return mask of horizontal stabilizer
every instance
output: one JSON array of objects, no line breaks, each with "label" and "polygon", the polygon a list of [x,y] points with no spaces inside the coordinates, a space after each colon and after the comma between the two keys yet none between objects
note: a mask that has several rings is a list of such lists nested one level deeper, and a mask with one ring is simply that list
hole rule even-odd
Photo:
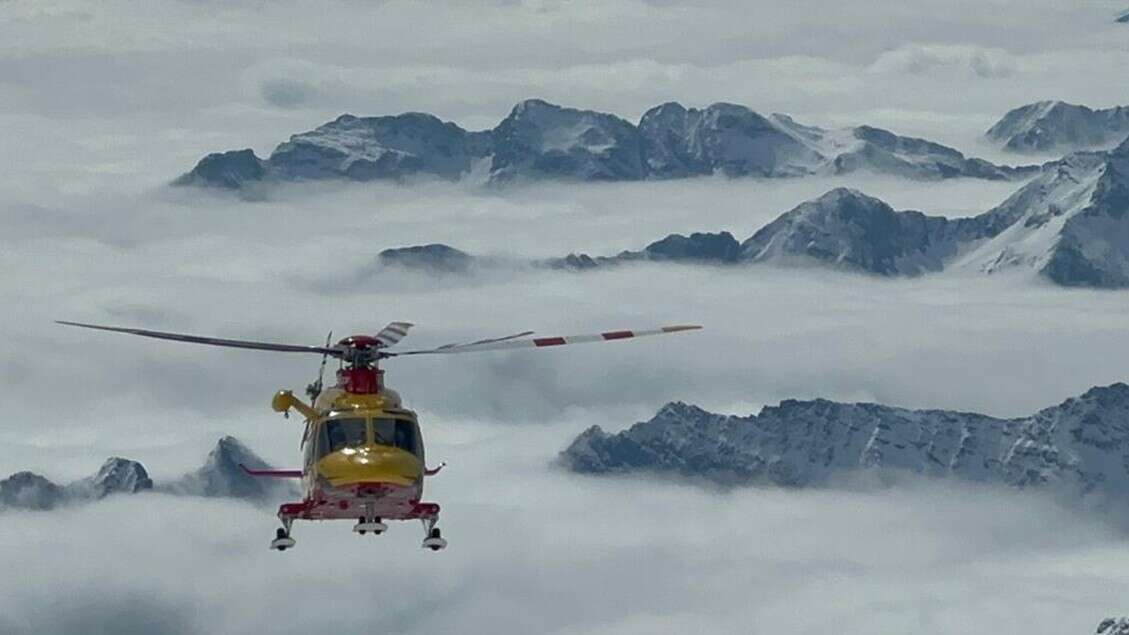
[{"label": "horizontal stabilizer", "polygon": [[256,477],[292,478],[301,478],[304,473],[300,470],[267,470],[251,469],[240,463],[239,467],[249,475]]}]

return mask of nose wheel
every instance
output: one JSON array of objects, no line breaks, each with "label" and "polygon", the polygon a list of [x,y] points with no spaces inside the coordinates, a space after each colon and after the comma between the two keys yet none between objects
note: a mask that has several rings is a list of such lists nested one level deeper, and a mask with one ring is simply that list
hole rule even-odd
[{"label": "nose wheel", "polygon": [[370,519],[362,518],[353,526],[353,531],[362,536],[371,531],[374,535],[379,535],[388,529],[387,525],[382,522],[379,517]]}]

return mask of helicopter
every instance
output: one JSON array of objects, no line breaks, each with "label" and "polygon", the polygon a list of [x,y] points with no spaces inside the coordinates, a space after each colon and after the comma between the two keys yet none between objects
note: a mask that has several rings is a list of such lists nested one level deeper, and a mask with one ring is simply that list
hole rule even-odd
[{"label": "helicopter", "polygon": [[[301,479],[303,500],[280,504],[277,514],[282,526],[277,529],[269,548],[282,552],[296,545],[291,533],[294,520],[354,520],[354,533],[380,535],[389,528],[384,520],[420,520],[425,530],[422,547],[436,552],[448,546],[437,525],[440,505],[422,501],[424,479],[438,474],[445,464],[426,468],[423,438],[415,411],[405,408],[399,394],[385,384],[381,361],[395,357],[554,347],[569,344],[612,341],[701,329],[698,325],[676,325],[644,330],[622,330],[580,335],[532,338],[533,331],[418,350],[389,350],[406,336],[413,323],[392,322],[374,335],[351,335],[331,345],[332,331],[322,347],[230,339],[57,320],[57,324],[198,344],[277,352],[318,354],[322,355],[318,378],[306,388],[309,404],[296,397],[291,390],[278,390],[271,402],[271,408],[287,417],[294,410],[306,418],[301,444],[302,468],[289,470],[243,469],[251,477]],[[340,361],[334,386],[322,385],[328,358]]]}]

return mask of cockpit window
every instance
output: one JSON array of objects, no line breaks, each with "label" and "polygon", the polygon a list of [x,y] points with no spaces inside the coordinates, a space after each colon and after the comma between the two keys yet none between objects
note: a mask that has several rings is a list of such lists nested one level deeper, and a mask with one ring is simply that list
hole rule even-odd
[{"label": "cockpit window", "polygon": [[378,444],[392,446],[414,454],[418,455],[418,436],[416,432],[416,425],[410,420],[387,418],[377,418],[373,420],[374,426],[374,441]]},{"label": "cockpit window", "polygon": [[320,435],[320,449],[319,456],[349,447],[362,447],[367,441],[367,427],[365,418],[343,418],[327,420],[322,427],[322,431]]}]

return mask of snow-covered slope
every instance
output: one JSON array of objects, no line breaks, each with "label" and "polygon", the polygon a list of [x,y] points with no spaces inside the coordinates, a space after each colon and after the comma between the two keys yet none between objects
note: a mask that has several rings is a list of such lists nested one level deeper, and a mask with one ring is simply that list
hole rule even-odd
[{"label": "snow-covered slope", "polygon": [[1002,419],[974,413],[940,410],[914,410],[867,403],[846,404],[819,399],[811,401],[788,400],[750,416],[725,416],[682,403],[667,403],[653,418],[614,435],[594,426],[579,435],[561,455],[561,462],[573,471],[587,473],[651,472],[703,479],[723,485],[770,484],[794,487],[827,485],[848,471],[872,468],[897,469],[926,475],[1017,486],[1059,486],[1069,493],[1083,494],[1098,491],[1124,497],[1129,489],[1129,385],[1120,383],[1097,388],[1026,418]]},{"label": "snow-covered slope", "polygon": [[1035,269],[1056,283],[1070,286],[1129,287],[1129,139],[1112,151],[1093,153],[1075,153],[1046,167],[1043,173],[998,206],[978,218],[981,223],[1003,228],[999,233],[955,262],[954,267],[991,272],[1017,267]]},{"label": "snow-covered slope", "polygon": [[638,127],[643,140],[644,158],[649,174],[656,178],[674,178],[718,173],[733,177],[754,175],[763,177],[798,176],[814,173],[826,158],[781,126],[743,106],[719,102],[701,110],[687,109],[680,104],[671,102],[655,107],[644,114]]},{"label": "snow-covered slope", "polygon": [[896,211],[882,201],[852,189],[838,188],[817,198],[801,204],[758,231],[741,245],[743,261],[790,265],[819,264],[883,275],[914,275],[942,269],[945,259],[956,252],[958,233],[949,229],[953,222],[941,217],[928,216],[916,211]]},{"label": "snow-covered slope", "polygon": [[346,114],[311,131],[292,136],[263,161],[247,150],[210,154],[174,183],[237,189],[253,183],[280,180],[333,179],[367,180],[424,177],[452,180],[465,179],[502,183],[520,180],[552,179],[590,181],[663,179],[715,174],[731,176],[784,177],[869,171],[918,179],[941,179],[961,176],[991,179],[1015,178],[1035,169],[997,166],[942,145],[866,126],[831,131],[798,123],[782,114],[765,117],[741,105],[718,103],[698,110],[670,102],[649,110],[637,125],[610,114],[563,107],[535,99],[520,102],[492,131],[470,132],[425,113],[361,118]]},{"label": "snow-covered slope", "polygon": [[135,493],[153,488],[153,483],[143,465],[138,462],[117,457],[110,457],[101,467],[95,475],[74,482],[66,486],[66,496],[71,499],[100,499],[115,493]]},{"label": "snow-covered slope", "polygon": [[1008,150],[1020,152],[1040,152],[1056,150],[1074,150],[1107,148],[1122,142],[1129,134],[1129,106],[1123,106],[1094,110],[1082,105],[1071,104],[1060,101],[1043,101],[1030,104],[1011,110],[986,132],[986,136]]},{"label": "snow-covered slope", "polygon": [[591,181],[639,180],[647,176],[642,163],[639,133],[631,123],[613,115],[558,106],[533,98],[517,104],[510,113],[492,132],[493,154],[490,171],[491,182],[506,182],[521,178],[530,179],[549,178]]}]

